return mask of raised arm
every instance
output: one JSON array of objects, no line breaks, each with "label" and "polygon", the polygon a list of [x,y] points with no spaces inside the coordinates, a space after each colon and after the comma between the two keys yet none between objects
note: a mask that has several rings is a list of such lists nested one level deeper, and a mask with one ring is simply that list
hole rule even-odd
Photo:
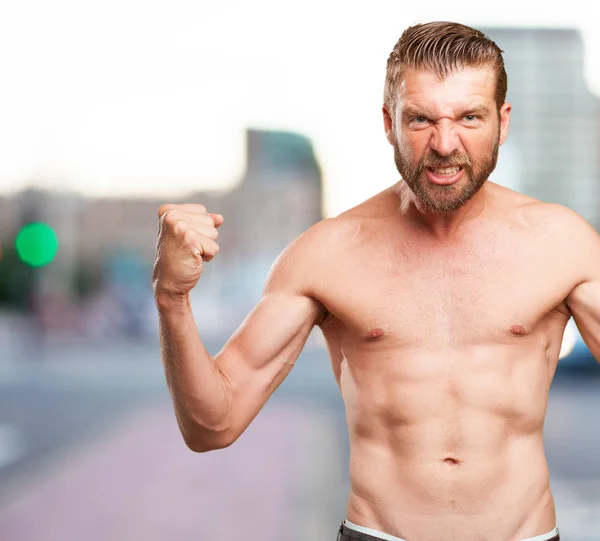
[{"label": "raised arm", "polygon": [[315,267],[311,257],[312,233],[306,233],[288,246],[272,267],[261,300],[214,358],[209,355],[201,341],[189,303],[189,291],[193,288],[201,274],[202,260],[210,260],[217,252],[216,229],[222,222],[221,216],[208,214],[200,205],[169,205],[160,208],[160,226],[154,275],[154,288],[161,329],[161,356],[178,423],[186,444],[193,450],[200,452],[226,447],[235,441],[255,417],[270,396],[291,370],[313,327],[323,317],[324,311],[321,305],[311,297],[311,269]]},{"label": "raised arm", "polygon": [[570,219],[564,223],[569,239],[569,246],[568,251],[577,274],[576,285],[566,299],[567,304],[584,341],[596,359],[600,362],[600,236],[586,221],[570,212]]}]

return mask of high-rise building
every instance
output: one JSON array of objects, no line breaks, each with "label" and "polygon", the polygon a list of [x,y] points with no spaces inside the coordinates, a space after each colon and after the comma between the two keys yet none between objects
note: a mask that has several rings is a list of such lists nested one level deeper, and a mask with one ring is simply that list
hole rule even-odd
[{"label": "high-rise building", "polygon": [[513,106],[508,141],[501,149],[498,170],[491,176],[493,180],[545,201],[564,204],[579,213],[597,229],[600,224],[600,99],[589,90],[584,77],[584,45],[580,32],[568,29],[519,28],[480,28],[503,49],[508,79],[508,100]]},{"label": "high-rise building", "polygon": [[31,219],[46,221],[57,233],[60,245],[57,256],[50,267],[44,270],[44,290],[61,291],[72,286],[76,271],[97,274],[125,280],[125,288],[132,291],[134,287],[149,290],[151,286],[150,272],[155,253],[158,221],[157,211],[162,203],[201,203],[211,212],[224,214],[225,222],[219,233],[220,254],[207,268],[203,280],[203,291],[232,304],[251,305],[260,293],[269,268],[288,243],[322,218],[322,197],[321,172],[310,139],[296,133],[249,129],[247,133],[247,168],[243,177],[234,188],[224,192],[200,192],[169,200],[154,198],[86,198],[70,193],[29,190],[12,196],[0,197],[0,223],[5,225],[3,242],[12,243],[20,221]]},{"label": "high-rise building", "polygon": [[218,294],[219,299],[244,304],[249,307],[257,301],[271,265],[287,244],[322,218],[322,182],[321,171],[310,140],[299,134],[287,132],[249,129],[247,133],[247,167],[242,179],[235,189],[220,195],[199,194],[189,197],[189,201],[200,202],[215,212],[223,214],[225,222],[219,233],[220,254],[206,271],[205,284]]}]

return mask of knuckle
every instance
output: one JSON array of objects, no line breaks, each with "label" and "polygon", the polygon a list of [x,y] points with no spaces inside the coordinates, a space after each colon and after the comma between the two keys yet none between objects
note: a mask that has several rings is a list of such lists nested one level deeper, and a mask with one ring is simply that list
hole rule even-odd
[{"label": "knuckle", "polygon": [[176,224],[178,220],[178,218],[177,213],[175,209],[170,209],[164,213],[163,216],[163,220],[165,224],[172,226]]},{"label": "knuckle", "polygon": [[176,236],[183,235],[185,236],[189,230],[186,223],[182,220],[176,220],[171,224],[172,228],[173,231]]},{"label": "knuckle", "polygon": [[199,220],[203,223],[207,224],[211,226],[214,226],[214,219],[207,213],[203,213],[199,218]]},{"label": "knuckle", "polygon": [[191,229],[188,229],[183,232],[183,241],[188,244],[190,245],[195,244],[196,240],[196,235],[197,235],[195,231]]},{"label": "knuckle", "polygon": [[204,255],[212,258],[213,257],[219,252],[219,248],[218,244],[213,241],[212,240],[207,238],[203,244],[203,251]]},{"label": "knuckle", "polygon": [[159,218],[164,216],[165,215],[171,210],[175,207],[174,206],[173,204],[166,203],[166,204],[161,205],[158,209],[158,214]]}]

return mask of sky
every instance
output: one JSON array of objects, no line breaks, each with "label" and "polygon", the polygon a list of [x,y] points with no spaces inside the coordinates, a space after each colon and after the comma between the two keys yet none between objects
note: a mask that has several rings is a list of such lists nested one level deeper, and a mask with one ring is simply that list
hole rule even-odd
[{"label": "sky", "polygon": [[555,6],[511,0],[497,4],[468,1],[413,3],[385,0],[366,2],[307,0],[295,3],[270,0],[172,1],[110,0],[94,3],[71,0],[5,2],[0,9],[0,162],[0,194],[32,186],[73,190],[89,196],[152,196],[168,200],[201,189],[228,189],[241,180],[245,165],[245,127],[298,131],[311,138],[323,169],[326,215],[335,215],[398,180],[391,149],[383,134],[381,108],[386,59],[405,26],[435,20],[452,20],[475,26],[545,26],[581,29],[586,49],[586,79],[591,90],[600,96],[600,38],[593,24],[600,19],[600,3],[575,0]]}]

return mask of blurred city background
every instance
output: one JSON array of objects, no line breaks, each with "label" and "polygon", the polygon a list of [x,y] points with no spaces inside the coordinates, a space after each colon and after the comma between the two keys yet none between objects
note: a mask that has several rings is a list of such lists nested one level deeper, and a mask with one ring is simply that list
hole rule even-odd
[{"label": "blurred city background", "polygon": [[[348,449],[344,412],[319,329],[314,331],[293,371],[239,441],[227,450],[199,455],[187,450],[177,429],[163,375],[158,346],[158,323],[151,285],[159,206],[165,202],[196,202],[226,217],[219,236],[220,252],[191,296],[197,324],[210,352],[215,354],[257,301],[270,266],[286,244],[320,219],[335,215],[396,181],[391,149],[383,136],[380,107],[387,56],[406,25],[429,20],[457,20],[480,28],[503,48],[509,83],[508,99],[513,105],[511,131],[491,180],[543,200],[565,204],[600,229],[600,41],[591,34],[599,7],[574,4],[565,12],[540,12],[508,3],[517,13],[477,18],[471,4],[405,8],[386,1],[368,12],[336,3],[285,8],[271,2],[195,6],[184,2],[149,6],[133,1],[96,8],[65,1],[54,5],[26,2],[0,15],[0,65],[8,83],[0,91],[0,286],[0,541],[120,540],[334,540],[346,504]],[[600,541],[600,370],[571,320],[565,334],[557,376],[551,390],[545,436],[561,535],[568,541]]]}]

